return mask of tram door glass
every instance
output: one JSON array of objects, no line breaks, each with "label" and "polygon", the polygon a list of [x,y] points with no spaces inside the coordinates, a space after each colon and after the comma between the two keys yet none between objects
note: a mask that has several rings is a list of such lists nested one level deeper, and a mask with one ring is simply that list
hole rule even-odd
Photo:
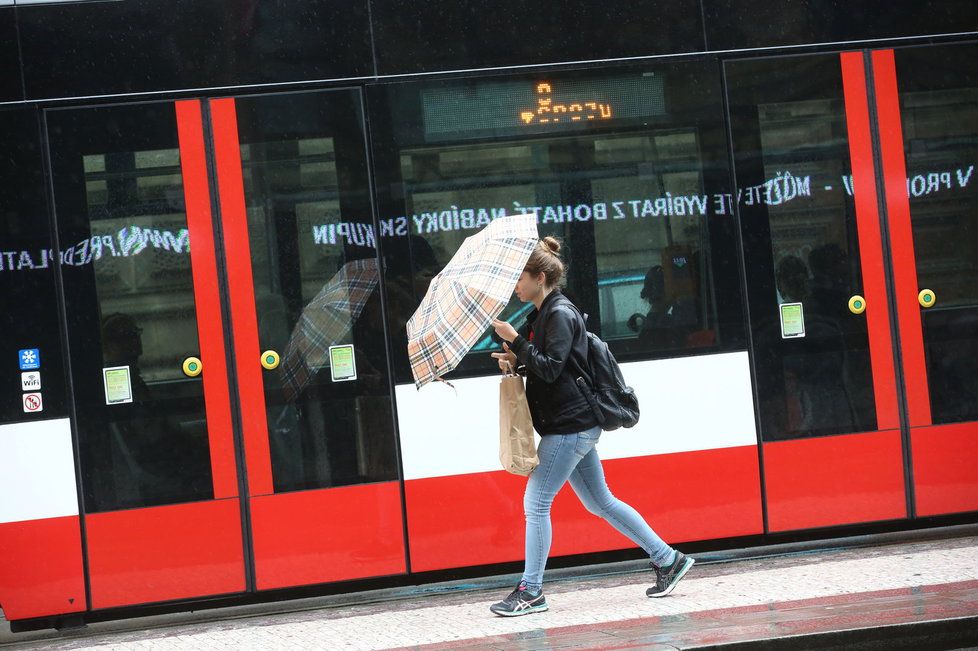
[{"label": "tram door glass", "polygon": [[238,126],[260,346],[279,353],[280,366],[264,371],[263,379],[274,490],[280,492],[391,480],[397,478],[397,460],[377,255],[377,235],[373,227],[360,96],[356,90],[324,93],[295,93],[236,100]]},{"label": "tram door glass", "polygon": [[919,288],[934,291],[932,306],[922,305],[922,327],[932,416],[934,424],[978,420],[978,373],[974,372],[978,353],[978,175],[975,168],[978,164],[978,46],[898,49],[895,54],[906,163],[917,280]]},{"label": "tram door glass", "polygon": [[199,357],[197,322],[176,122],[172,103],[52,111],[48,113],[58,237],[64,261],[62,273],[86,512],[97,512],[210,499],[214,497],[202,379],[184,374],[183,363],[189,357]]},{"label": "tram door glass", "polygon": [[762,439],[766,441],[877,430],[877,422],[866,319],[849,310],[849,298],[863,293],[840,63],[836,55],[731,62],[725,65],[747,282]]},{"label": "tram door glass", "polygon": [[[744,346],[739,279],[725,270],[737,265],[717,66],[704,62],[679,62],[667,65],[590,72],[387,85],[372,89],[373,133],[382,219],[390,220],[390,230],[399,237],[384,239],[394,337],[399,334],[434,274],[450,259],[465,238],[500,215],[535,211],[541,236],[552,235],[562,239],[561,257],[569,264],[565,293],[589,315],[588,325],[611,343],[620,359],[633,360],[715,352]],[[458,367],[459,374],[478,374],[495,370],[488,352],[500,346],[488,331]],[[514,299],[500,316],[520,327],[532,306]],[[400,381],[409,381],[401,340],[393,343]]]}]

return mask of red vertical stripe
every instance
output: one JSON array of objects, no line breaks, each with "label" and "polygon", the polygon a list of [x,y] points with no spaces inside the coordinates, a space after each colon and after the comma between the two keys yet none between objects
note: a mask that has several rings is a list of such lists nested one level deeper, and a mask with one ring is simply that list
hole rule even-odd
[{"label": "red vertical stripe", "polygon": [[907,178],[898,92],[893,50],[874,51],[872,56],[883,171],[891,248],[894,265],[895,297],[901,336],[901,344],[910,426],[917,427],[932,424],[928,383],[923,345],[920,307],[917,300],[918,287],[909,201],[906,183]]},{"label": "red vertical stripe", "polygon": [[876,174],[874,166],[865,72],[862,53],[858,52],[841,53],[841,60],[847,129],[850,153],[863,288],[867,304],[866,317],[875,397],[878,430],[899,429],[899,421],[891,331],[885,282],[882,241],[876,189]]},{"label": "red vertical stripe", "polygon": [[215,499],[238,496],[230,406],[229,391],[222,326],[213,230],[200,103],[196,99],[175,102],[187,222],[191,245],[190,250],[200,354],[203,367],[202,375],[214,492]]},{"label": "red vertical stripe", "polygon": [[224,98],[210,101],[218,184],[227,266],[232,320],[234,331],[234,347],[239,383],[249,491],[252,496],[273,493],[273,487],[262,373],[251,256],[234,98]]}]

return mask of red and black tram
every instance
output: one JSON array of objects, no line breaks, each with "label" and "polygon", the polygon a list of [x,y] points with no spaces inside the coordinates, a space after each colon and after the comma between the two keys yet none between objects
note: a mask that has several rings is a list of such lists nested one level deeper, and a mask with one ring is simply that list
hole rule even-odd
[{"label": "red and black tram", "polygon": [[[978,8],[965,1],[831,3],[710,0],[580,3],[391,2],[166,0],[67,2],[5,0],[0,7],[0,601],[6,619],[23,627],[159,604],[191,604],[310,586],[356,590],[366,578],[403,582],[522,559],[522,479],[501,471],[497,460],[495,343],[488,332],[444,385],[415,388],[407,367],[405,326],[431,279],[467,236],[502,214],[534,212],[541,233],[562,238],[570,261],[566,291],[610,345],[642,404],[638,426],[604,435],[600,448],[611,485],[671,543],[767,543],[786,533],[819,537],[857,525],[869,531],[975,519],[978,500]],[[554,504],[555,556],[626,550],[631,544],[563,493]],[[514,299],[503,316],[518,324],[526,309]]]}]

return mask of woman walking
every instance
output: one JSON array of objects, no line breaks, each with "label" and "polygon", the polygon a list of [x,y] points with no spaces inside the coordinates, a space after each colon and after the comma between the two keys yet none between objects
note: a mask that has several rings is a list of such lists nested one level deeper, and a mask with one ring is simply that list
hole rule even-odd
[{"label": "woman walking", "polygon": [[530,313],[524,332],[518,332],[507,322],[494,319],[493,328],[504,341],[504,353],[493,353],[500,366],[525,367],[527,379],[526,392],[534,427],[542,439],[538,449],[540,464],[529,476],[524,498],[526,525],[524,574],[517,587],[507,598],[489,607],[493,613],[503,616],[517,616],[549,609],[542,591],[543,575],[552,537],[550,511],[553,498],[568,480],[587,510],[602,517],[649,554],[656,576],[656,583],[645,592],[650,598],[667,596],[695,561],[667,545],[632,507],[615,498],[607,487],[602,466],[595,447],[601,433],[599,424],[575,381],[587,368],[587,341],[584,321],[580,313],[558,289],[564,277],[564,267],[559,255],[560,244],[554,237],[545,237],[533,251],[516,285],[515,292],[520,301],[533,303],[536,309]]}]

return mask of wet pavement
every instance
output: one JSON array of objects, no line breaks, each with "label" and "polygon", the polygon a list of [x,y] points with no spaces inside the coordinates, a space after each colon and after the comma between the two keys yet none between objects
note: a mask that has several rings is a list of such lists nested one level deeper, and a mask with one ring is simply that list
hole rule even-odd
[{"label": "wet pavement", "polygon": [[507,594],[518,578],[517,574],[464,583],[434,585],[361,595],[374,603],[342,604],[322,598],[95,624],[77,631],[10,634],[6,626],[0,636],[1,649],[203,649],[512,649],[739,648],[967,648],[978,645],[978,536],[968,535],[944,539],[831,549],[731,560],[723,554],[704,555],[669,598],[647,599],[644,592],[653,579],[642,563],[630,562],[551,572],[545,589],[551,610],[516,618],[496,618],[487,607]]}]

